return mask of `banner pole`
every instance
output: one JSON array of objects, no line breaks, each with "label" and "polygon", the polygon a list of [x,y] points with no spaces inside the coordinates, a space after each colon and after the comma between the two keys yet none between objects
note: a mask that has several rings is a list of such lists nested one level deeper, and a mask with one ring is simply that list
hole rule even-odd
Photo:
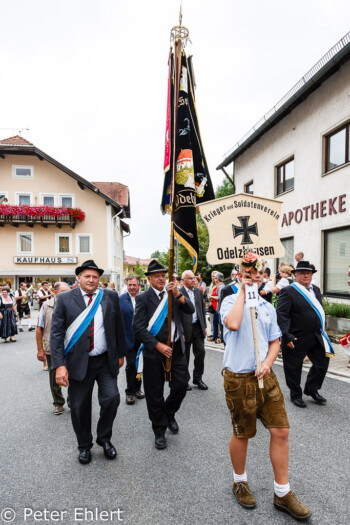
[{"label": "banner pole", "polygon": [[[261,361],[260,357],[259,344],[257,331],[256,318],[255,314],[256,310],[255,307],[250,307],[251,320],[252,326],[254,345],[255,354],[256,362],[257,372],[259,372],[261,367]],[[263,379],[259,379],[258,382],[260,390],[264,388],[264,384]]]},{"label": "banner pole", "polygon": [[[178,100],[180,79],[181,65],[181,58],[182,44],[181,39],[177,39],[175,43],[175,58],[174,62],[175,72],[175,80],[173,106],[173,149],[172,153],[173,159],[171,185],[171,217],[170,240],[169,267],[169,282],[173,281],[174,263],[174,212],[173,212],[175,188],[176,160],[176,142],[177,120],[177,116]],[[171,329],[172,319],[173,293],[168,291],[168,334],[167,345],[171,347]],[[165,381],[171,381],[171,359],[166,357],[165,368]]]}]

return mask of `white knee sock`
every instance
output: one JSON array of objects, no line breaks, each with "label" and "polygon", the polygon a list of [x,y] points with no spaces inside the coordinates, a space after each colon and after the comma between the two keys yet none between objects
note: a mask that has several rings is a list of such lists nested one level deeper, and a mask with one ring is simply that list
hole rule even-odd
[{"label": "white knee sock", "polygon": [[278,484],[274,481],[274,491],[277,496],[281,498],[283,497],[290,492],[290,485],[288,481],[288,483],[284,485]]},{"label": "white knee sock", "polygon": [[28,319],[27,317],[27,323],[28,329],[31,328],[31,319]]},{"label": "white knee sock", "polygon": [[22,319],[19,319],[18,323],[18,327],[21,328],[22,328]]},{"label": "white knee sock", "polygon": [[247,475],[246,471],[242,474],[241,475],[237,474],[233,471],[233,475],[234,481],[235,483],[242,482],[247,482]]}]

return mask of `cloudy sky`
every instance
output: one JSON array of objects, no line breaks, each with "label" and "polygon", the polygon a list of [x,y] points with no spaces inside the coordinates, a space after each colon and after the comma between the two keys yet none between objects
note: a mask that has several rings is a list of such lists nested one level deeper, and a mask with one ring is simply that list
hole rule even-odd
[{"label": "cloudy sky", "polygon": [[[30,128],[22,135],[50,155],[90,181],[117,181],[129,186],[131,197],[131,235],[124,240],[127,254],[139,257],[149,257],[152,251],[166,249],[169,244],[169,219],[161,215],[159,208],[162,189],[167,72],[170,29],[178,22],[179,0],[12,0],[0,0],[1,104],[0,138],[16,135],[18,128]],[[188,53],[193,55],[197,86],[196,99],[202,138],[214,186],[221,183],[224,174],[215,170],[225,154],[328,50],[350,30],[350,0],[220,0],[183,0],[183,24],[189,28],[192,43],[187,46]]]}]

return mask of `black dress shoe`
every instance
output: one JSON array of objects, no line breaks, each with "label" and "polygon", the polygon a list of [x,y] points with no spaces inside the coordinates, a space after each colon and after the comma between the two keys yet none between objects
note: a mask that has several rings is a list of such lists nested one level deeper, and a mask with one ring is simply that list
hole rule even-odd
[{"label": "black dress shoe", "polygon": [[312,398],[316,403],[321,404],[326,404],[327,400],[316,391],[312,393],[308,393],[307,391],[304,391],[304,394],[308,396],[312,397]]},{"label": "black dress shoe", "polygon": [[188,384],[186,388],[186,391],[192,391],[192,387]]},{"label": "black dress shoe", "polygon": [[145,398],[145,394],[141,391],[137,391],[135,394],[135,397],[138,399],[143,399]]},{"label": "black dress shoe", "polygon": [[168,416],[168,427],[170,431],[174,434],[177,434],[179,430],[179,427],[174,416]]},{"label": "black dress shoe", "polygon": [[155,447],[158,449],[163,449],[167,447],[167,444],[166,439],[164,435],[158,435],[160,436],[155,436]]},{"label": "black dress shoe", "polygon": [[193,380],[193,384],[197,386],[199,389],[204,390],[208,390],[208,386],[200,379],[201,380]]},{"label": "black dress shoe", "polygon": [[111,443],[110,441],[106,442],[103,442],[103,443],[97,439],[96,442],[97,444],[103,448],[105,457],[111,460],[116,459],[117,455],[117,452],[115,448]]},{"label": "black dress shoe", "polygon": [[292,403],[296,406],[301,408],[305,408],[307,406],[303,399],[301,397],[299,398],[291,398]]},{"label": "black dress shoe", "polygon": [[89,449],[85,449],[79,452],[79,462],[82,464],[87,464],[91,462],[91,453]]},{"label": "black dress shoe", "polygon": [[127,394],[126,397],[126,404],[131,405],[133,405],[135,403],[135,399],[134,395],[130,394]]}]

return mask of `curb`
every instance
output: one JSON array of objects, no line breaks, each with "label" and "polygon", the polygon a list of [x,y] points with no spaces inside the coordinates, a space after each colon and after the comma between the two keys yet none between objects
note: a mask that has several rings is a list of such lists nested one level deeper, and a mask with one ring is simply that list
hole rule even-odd
[{"label": "curb", "polygon": [[[329,368],[327,372],[326,377],[335,378],[333,377],[340,378],[345,378],[349,380],[350,380],[350,370],[349,368],[349,372],[343,372],[336,369],[330,368]],[[212,350],[224,352],[224,345],[220,344],[215,345],[208,343],[204,346]],[[308,363],[307,363],[302,366],[303,371],[308,371],[311,367],[312,365]],[[283,366],[283,364],[282,360],[276,359],[276,360],[274,364],[280,365],[278,366]]]}]

